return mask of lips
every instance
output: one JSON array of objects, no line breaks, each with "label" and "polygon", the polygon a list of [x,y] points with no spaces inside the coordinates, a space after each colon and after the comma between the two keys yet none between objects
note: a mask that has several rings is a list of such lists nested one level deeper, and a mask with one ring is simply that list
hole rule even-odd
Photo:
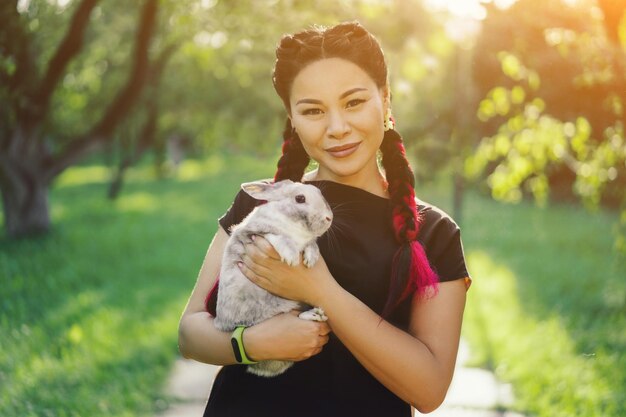
[{"label": "lips", "polygon": [[342,158],[350,155],[358,149],[360,142],[356,143],[352,143],[340,146],[332,147],[333,148],[324,149],[331,155],[338,158]]}]

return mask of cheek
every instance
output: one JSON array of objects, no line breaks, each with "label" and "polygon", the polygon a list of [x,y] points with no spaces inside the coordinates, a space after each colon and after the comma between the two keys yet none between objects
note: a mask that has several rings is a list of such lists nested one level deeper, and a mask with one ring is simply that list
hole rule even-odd
[{"label": "cheek", "polygon": [[367,131],[370,136],[374,138],[380,139],[381,143],[384,135],[384,118],[379,108],[374,108],[366,114],[361,125],[365,131]]},{"label": "cheek", "polygon": [[292,122],[293,127],[295,128],[299,136],[304,147],[308,151],[307,147],[318,142],[322,138],[323,134],[323,130],[320,122],[310,121],[311,120],[294,119]]},{"label": "cheek", "polygon": [[318,162],[319,156],[317,152],[318,147],[316,147],[316,142],[311,140],[308,138],[300,136],[301,142],[305,151],[309,157]]}]

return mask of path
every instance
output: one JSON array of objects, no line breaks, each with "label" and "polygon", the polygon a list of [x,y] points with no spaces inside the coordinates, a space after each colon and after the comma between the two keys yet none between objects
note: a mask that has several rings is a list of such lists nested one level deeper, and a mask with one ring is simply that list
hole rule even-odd
[{"label": "path", "polygon": [[[505,410],[512,402],[513,398],[511,389],[509,385],[498,382],[493,373],[482,369],[465,367],[469,354],[467,344],[462,341],[459,353],[455,374],[446,399],[441,407],[433,413],[428,414],[429,417],[524,417],[519,414]],[[179,359],[175,364],[165,391],[166,396],[172,399],[170,407],[155,417],[201,417],[212,382],[219,367],[200,363],[191,360]],[[417,412],[416,416],[422,415]]]}]

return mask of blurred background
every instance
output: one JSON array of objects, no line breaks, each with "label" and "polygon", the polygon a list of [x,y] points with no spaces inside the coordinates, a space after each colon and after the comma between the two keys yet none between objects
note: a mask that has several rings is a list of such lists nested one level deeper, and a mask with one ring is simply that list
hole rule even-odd
[{"label": "blurred background", "polygon": [[177,353],[177,324],[221,214],[228,208],[241,182],[273,176],[280,149],[285,112],[270,83],[275,47],[282,34],[312,26],[357,19],[380,40],[389,63],[394,115],[416,174],[418,196],[443,208],[460,223],[472,284],[462,336],[470,343],[473,365],[487,368],[514,387],[515,402],[509,407],[530,416],[625,416],[626,410],[626,145],[624,134],[626,95],[626,0],[321,0],[313,1],[261,0],[235,1],[201,0],[3,0],[0,6],[0,189],[2,196],[0,250],[0,416],[147,416],[169,405],[161,389]]}]

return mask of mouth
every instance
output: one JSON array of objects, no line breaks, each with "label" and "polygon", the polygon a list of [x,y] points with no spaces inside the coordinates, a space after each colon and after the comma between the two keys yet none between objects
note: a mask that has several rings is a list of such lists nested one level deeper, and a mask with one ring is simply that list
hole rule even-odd
[{"label": "mouth", "polygon": [[352,143],[340,146],[332,147],[324,150],[334,157],[341,158],[346,157],[350,155],[357,150],[361,142]]}]

